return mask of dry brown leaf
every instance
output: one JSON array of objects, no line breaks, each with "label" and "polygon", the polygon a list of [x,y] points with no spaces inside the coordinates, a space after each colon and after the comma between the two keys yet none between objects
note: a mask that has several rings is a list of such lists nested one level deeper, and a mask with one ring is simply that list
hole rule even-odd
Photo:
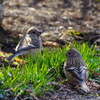
[{"label": "dry brown leaf", "polygon": [[47,42],[43,42],[43,45],[47,47],[56,47],[60,46],[58,43],[50,41],[45,41]]}]

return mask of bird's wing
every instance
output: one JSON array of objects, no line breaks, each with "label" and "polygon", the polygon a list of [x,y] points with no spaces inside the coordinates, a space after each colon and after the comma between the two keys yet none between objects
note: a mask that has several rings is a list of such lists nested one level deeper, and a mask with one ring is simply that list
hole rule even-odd
[{"label": "bird's wing", "polygon": [[30,44],[26,47],[20,48],[17,50],[17,52],[24,51],[28,50],[33,49],[39,48],[40,47]]},{"label": "bird's wing", "polygon": [[66,67],[67,72],[68,71],[79,80],[83,81],[84,80],[84,76],[87,69],[85,66],[82,66],[78,68],[76,67]]},{"label": "bird's wing", "polygon": [[35,48],[39,48],[37,46],[30,44],[26,47],[24,47],[17,50],[16,53],[7,58],[7,60],[10,60],[17,56],[22,55],[23,55],[23,51],[29,50]]},{"label": "bird's wing", "polygon": [[17,45],[15,49],[16,52],[19,48],[20,48],[24,46],[24,42],[26,39],[25,40],[26,35],[26,33],[21,39]]},{"label": "bird's wing", "polygon": [[21,39],[16,47],[15,51],[16,50],[17,52],[20,48],[27,47],[29,42],[30,44],[32,40],[29,34],[25,34]]},{"label": "bird's wing", "polygon": [[24,35],[22,39],[20,41],[16,47],[16,51],[19,52],[25,50],[29,50],[34,48],[38,48],[39,47],[34,44],[33,45],[33,41],[29,34],[25,34],[27,35]]}]

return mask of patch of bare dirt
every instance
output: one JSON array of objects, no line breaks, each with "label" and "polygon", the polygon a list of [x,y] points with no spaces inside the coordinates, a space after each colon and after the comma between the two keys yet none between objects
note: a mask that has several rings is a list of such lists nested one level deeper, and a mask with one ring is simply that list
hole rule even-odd
[{"label": "patch of bare dirt", "polygon": [[[4,0],[4,4],[3,2],[4,8],[4,18],[2,24],[2,25],[6,31],[4,35],[2,36],[1,34],[0,42],[2,42],[3,46],[2,50],[4,50],[3,47],[4,49],[5,44],[3,43],[12,43],[10,44],[18,43],[19,39],[23,36],[29,27],[34,26],[42,30],[43,30],[43,34],[41,35],[42,39],[45,43],[47,41],[51,42],[55,42],[61,45],[69,44],[69,42],[71,42],[75,40],[80,41],[88,41],[92,43],[94,43],[94,40],[90,38],[97,35],[100,33],[100,2],[95,0],[88,0],[90,1],[84,0],[76,0],[78,1],[72,0],[73,1],[67,0],[24,0]],[[69,33],[70,30],[81,33],[82,34],[76,35],[78,36],[70,34]],[[8,50],[8,51],[12,50],[10,48],[7,48],[11,50]],[[6,45],[8,46],[10,45],[7,44]],[[14,48],[15,46],[11,47]],[[97,39],[100,37],[96,36],[98,37]],[[3,42],[2,40],[3,37]]]}]

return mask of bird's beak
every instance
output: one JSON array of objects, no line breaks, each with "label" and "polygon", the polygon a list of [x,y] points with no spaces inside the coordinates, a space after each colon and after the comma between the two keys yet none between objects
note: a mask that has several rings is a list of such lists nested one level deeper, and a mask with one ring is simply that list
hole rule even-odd
[{"label": "bird's beak", "polygon": [[38,35],[41,35],[43,31],[38,31]]}]

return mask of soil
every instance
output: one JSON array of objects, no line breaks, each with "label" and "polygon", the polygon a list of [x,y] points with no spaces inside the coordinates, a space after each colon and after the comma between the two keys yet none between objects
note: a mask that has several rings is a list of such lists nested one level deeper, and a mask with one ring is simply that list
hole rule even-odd
[{"label": "soil", "polygon": [[[2,27],[0,27],[0,43],[1,51],[9,53],[14,53],[14,49],[20,39],[26,32],[30,27],[34,26],[43,31],[42,35],[41,35],[44,47],[45,46],[62,46],[74,41],[75,40],[78,42],[88,42],[91,44],[98,43],[98,47],[100,44],[100,1],[98,0],[4,0],[3,7],[4,5],[4,18],[2,23]],[[100,100],[100,88],[97,88],[95,84],[94,88],[97,90],[92,90],[91,95],[84,95],[80,94],[75,90],[77,89],[69,89],[64,83],[57,88],[59,92],[51,91],[46,92],[43,96],[34,98],[34,99],[45,100]],[[4,58],[0,57],[1,61]],[[2,63],[0,63],[0,65],[5,62],[2,61]],[[25,98],[22,100],[26,100]]]},{"label": "soil", "polygon": [[[34,26],[43,31],[43,34],[41,35],[42,39],[44,45],[52,45],[53,43],[61,46],[69,43],[75,40],[81,42],[79,41],[85,42],[87,41],[91,43],[92,44],[100,37],[99,32],[100,34],[100,2],[96,0],[89,0],[91,1],[83,0],[71,0],[73,1],[67,0],[22,0],[4,0],[3,6],[4,4],[4,18],[2,24],[3,28],[7,31],[3,32],[0,32],[1,35],[0,40],[1,46],[2,51],[10,52],[14,52],[14,49],[16,45],[20,39],[26,32],[30,27]],[[73,31],[73,34],[70,34],[69,30]],[[77,33],[81,33],[77,35],[76,36]]]}]

